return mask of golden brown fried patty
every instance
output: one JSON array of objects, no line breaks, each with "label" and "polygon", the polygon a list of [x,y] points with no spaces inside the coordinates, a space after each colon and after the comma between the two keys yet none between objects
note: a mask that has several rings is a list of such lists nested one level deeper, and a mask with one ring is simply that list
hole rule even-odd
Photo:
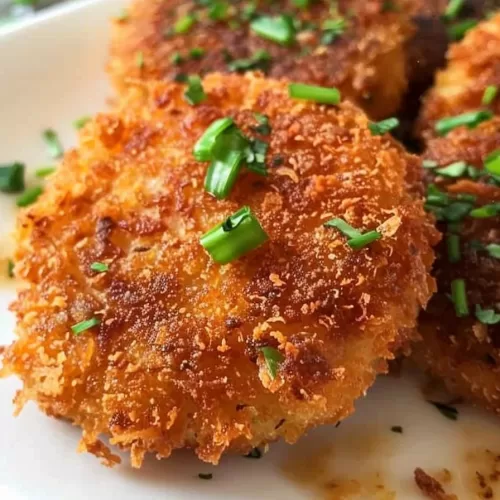
[{"label": "golden brown fried patty", "polygon": [[[329,1],[312,2],[306,10],[295,7],[293,1],[257,2],[256,15],[271,15],[290,14],[296,22],[300,22],[295,42],[287,46],[263,39],[251,30],[244,14],[249,4],[243,2],[232,4],[225,21],[212,21],[208,14],[209,8],[181,0],[134,0],[127,12],[127,19],[114,21],[109,71],[117,88],[123,90],[130,78],[173,80],[181,74],[203,74],[214,71],[229,72],[233,62],[252,58],[261,51],[266,51],[271,58],[267,66],[259,65],[269,76],[339,88],[345,96],[355,101],[374,118],[389,116],[397,110],[407,86],[405,44],[412,33],[412,26],[406,12],[395,3],[393,9],[383,0],[340,0],[336,10]],[[323,22],[338,20],[345,23],[335,40],[328,44],[321,43],[326,32],[322,30]],[[189,14],[195,15],[199,18],[186,34],[170,34],[176,22]],[[197,48],[205,49],[205,54],[199,58],[190,57],[190,51]],[[175,64],[179,57],[184,60]]]},{"label": "golden brown fried patty", "polygon": [[[438,293],[431,299],[427,311],[421,314],[420,329],[424,342],[414,346],[414,357],[422,367],[443,380],[452,392],[490,410],[500,413],[500,322],[488,325],[476,318],[476,308],[483,310],[493,310],[496,315],[500,314],[500,259],[490,254],[489,245],[495,244],[500,246],[500,215],[487,218],[464,217],[458,229],[444,222],[439,222],[439,229],[445,234],[445,238],[438,247],[438,257],[435,274],[438,284]],[[463,161],[483,171],[484,160],[491,153],[500,149],[500,118],[495,118],[473,130],[457,129],[444,138],[430,140],[424,156],[427,160],[433,160],[443,167],[458,161]],[[450,179],[434,174],[433,181],[453,197],[467,194],[477,196],[476,206],[500,202],[500,184],[489,176],[477,181],[466,178]],[[465,279],[469,311],[469,316],[458,318],[450,297],[452,280]],[[446,247],[451,234],[459,234],[460,261],[452,263]]]},{"label": "golden brown fried patty", "polygon": [[[3,375],[17,374],[25,384],[16,401],[19,408],[34,399],[45,413],[66,417],[83,428],[82,448],[114,460],[99,439],[99,435],[111,435],[111,443],[132,451],[132,464],[139,467],[146,451],[165,458],[175,448],[192,447],[201,459],[215,464],[226,449],[246,453],[253,447],[280,438],[293,443],[309,427],[342,419],[353,411],[353,402],[366,391],[398,347],[412,337],[418,312],[435,289],[429,273],[437,233],[425,214],[420,198],[411,194],[420,175],[419,159],[406,153],[390,136],[371,136],[365,115],[349,103],[329,107],[289,99],[286,84],[258,77],[214,74],[204,78],[207,100],[195,108],[185,103],[182,84],[146,83],[132,90],[115,114],[101,114],[82,131],[79,148],[68,153],[40,200],[18,218],[16,274],[28,284],[13,306],[18,322],[16,342],[5,351]],[[215,119],[230,115],[247,136],[256,137],[254,111],[268,116],[272,132],[259,138],[269,144],[267,178],[247,170],[241,173],[229,198],[219,202],[203,190],[207,164],[195,161],[192,152],[195,142]],[[244,205],[250,206],[271,238],[263,246],[227,266],[216,265],[199,243],[201,235]],[[337,216],[363,231],[379,228],[384,237],[357,251],[350,248],[343,233],[322,223]],[[275,380],[271,380],[261,349],[271,345],[283,355]],[[71,326],[97,316],[101,324],[77,336],[71,333]],[[109,264],[109,272],[96,273],[89,267],[95,261]]]},{"label": "golden brown fried patty", "polygon": [[434,124],[439,119],[460,114],[464,112],[483,108],[492,110],[496,115],[500,114],[500,93],[490,105],[483,106],[482,101],[485,90],[488,86],[500,87],[500,13],[491,19],[481,23],[475,28],[469,31],[462,41],[451,46],[447,54],[448,66],[437,74],[435,86],[431,89],[425,98],[421,115],[418,126],[419,133],[429,137],[434,136]]}]

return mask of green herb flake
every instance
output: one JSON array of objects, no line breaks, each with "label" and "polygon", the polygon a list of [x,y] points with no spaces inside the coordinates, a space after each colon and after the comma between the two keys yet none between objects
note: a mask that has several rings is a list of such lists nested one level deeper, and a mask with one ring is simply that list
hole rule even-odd
[{"label": "green herb flake", "polygon": [[254,116],[259,125],[251,128],[253,131],[262,135],[269,135],[271,132],[271,128],[269,124],[269,119],[266,115],[259,113],[254,113]]},{"label": "green herb flake", "polygon": [[94,317],[88,320],[85,320],[78,323],[72,326],[71,329],[74,334],[75,335],[79,335],[84,332],[100,324],[100,320],[99,319]]},{"label": "green herb flake", "polygon": [[494,325],[500,323],[500,314],[495,312],[495,310],[491,309],[487,309],[483,310],[480,305],[476,305],[475,315],[478,320],[482,323],[488,325]]},{"label": "green herb flake", "polygon": [[273,381],[276,377],[279,366],[285,359],[283,355],[276,349],[272,347],[263,347],[260,349],[263,354],[268,372]]},{"label": "green herb flake", "polygon": [[338,18],[324,21],[322,25],[323,34],[321,38],[321,45],[329,45],[337,39],[346,31],[347,23],[345,19],[341,17]]},{"label": "green herb flake", "polygon": [[392,426],[391,429],[392,432],[401,434],[403,433],[403,429],[402,426]]},{"label": "green herb flake", "polygon": [[73,127],[77,130],[81,130],[86,124],[92,120],[92,117],[88,116],[82,116],[74,121],[73,123]]},{"label": "green herb flake", "polygon": [[449,419],[454,421],[458,420],[458,410],[455,408],[449,405],[442,403],[433,401],[429,401],[429,403],[436,407],[437,411],[438,409],[442,415]]},{"label": "green herb flake", "polygon": [[50,166],[46,166],[48,167],[41,167],[35,171],[35,176],[39,178],[43,178],[47,177],[52,174],[56,171],[56,167]]},{"label": "green herb flake", "polygon": [[491,243],[493,244],[489,244],[484,247],[487,252],[488,252],[489,256],[494,258],[496,259],[500,259],[500,244]]},{"label": "green herb flake", "polygon": [[200,47],[194,47],[196,48],[192,48],[189,52],[189,55],[191,59],[199,60],[200,59],[205,55],[206,51],[206,50]]},{"label": "green herb flake", "polygon": [[15,276],[14,272],[15,266],[14,262],[10,259],[9,259],[7,263],[7,274],[9,278],[14,278]]},{"label": "green herb flake", "polygon": [[497,96],[499,88],[495,85],[489,85],[485,90],[482,99],[482,105],[487,106],[491,105]]},{"label": "green herb flake", "polygon": [[485,170],[489,173],[493,175],[500,175],[500,150],[496,150],[487,156],[484,163]]},{"label": "green herb flake", "polygon": [[25,173],[25,165],[19,162],[15,162],[11,164],[0,165],[0,192],[7,193],[18,193],[23,191],[25,187],[24,175]]},{"label": "green herb flake", "polygon": [[170,59],[171,63],[175,65],[179,65],[183,63],[184,61],[184,59],[180,53],[179,51],[173,53]]},{"label": "green herb flake", "polygon": [[187,84],[188,86],[183,96],[190,105],[196,105],[206,100],[206,95],[204,91],[200,77],[196,75],[192,75],[188,77]]},{"label": "green herb flake", "polygon": [[451,222],[458,222],[471,213],[473,206],[471,203],[458,201],[452,201],[448,206],[444,207],[443,212],[443,216],[446,221]]},{"label": "green herb flake", "polygon": [[226,19],[228,15],[229,5],[226,1],[213,1],[209,7],[208,14],[209,18],[215,21],[220,21]]},{"label": "green herb flake", "polygon": [[308,8],[310,5],[310,1],[312,0],[292,0],[292,2],[297,8],[304,9]]},{"label": "green herb flake", "polygon": [[16,203],[18,207],[26,207],[32,204],[39,198],[43,191],[42,187],[37,186],[28,189],[17,198]]},{"label": "green herb flake", "polygon": [[493,204],[488,204],[478,208],[476,208],[470,211],[469,215],[474,218],[488,218],[496,216],[500,214],[500,203],[491,203]]},{"label": "green herb flake", "polygon": [[283,15],[273,17],[269,16],[262,16],[255,19],[249,24],[252,31],[261,37],[282,45],[290,45],[295,39],[295,30],[293,22],[289,16]]},{"label": "green herb flake", "polygon": [[191,28],[193,27],[197,20],[195,16],[191,14],[187,14],[176,21],[173,27],[173,32],[177,34],[184,34],[190,31]]},{"label": "green herb flake", "polygon": [[463,7],[465,2],[465,0],[449,0],[448,4],[444,13],[444,18],[449,21],[455,19],[458,15]]},{"label": "green herb flake", "polygon": [[447,28],[447,32],[450,39],[454,41],[458,41],[462,39],[466,35],[468,31],[477,26],[479,20],[473,19],[466,19],[451,25]]},{"label": "green herb flake", "polygon": [[63,154],[64,150],[57,134],[54,130],[50,129],[46,129],[43,133],[43,138],[46,144],[49,156],[54,159],[60,158]]},{"label": "green herb flake", "polygon": [[460,243],[460,239],[459,235],[455,234],[449,234],[446,239],[448,255],[448,259],[450,263],[455,263],[459,262],[461,258]]},{"label": "green herb flake", "polygon": [[90,267],[92,271],[93,271],[100,273],[108,272],[109,268],[108,264],[100,262],[93,262]]},{"label": "green herb flake", "polygon": [[246,150],[246,168],[260,175],[268,176],[267,169],[265,163],[265,159],[267,152],[268,148],[268,144],[264,142],[257,139],[253,139],[250,143]]},{"label": "green herb flake", "polygon": [[368,127],[371,132],[373,136],[383,135],[388,132],[398,127],[400,123],[398,119],[393,117],[394,118],[390,118],[377,122],[369,123]]},{"label": "green herb flake", "polygon": [[461,279],[456,279],[451,282],[451,298],[455,308],[456,315],[459,317],[464,317],[469,315],[469,310],[467,298],[466,285],[465,280]]},{"label": "green herb flake", "polygon": [[356,238],[362,235],[362,233],[350,225],[342,219],[338,218],[333,219],[328,221],[323,224],[326,227],[334,227],[338,229],[342,234],[346,236],[350,239],[352,238]]},{"label": "green herb flake", "polygon": [[205,480],[211,480],[213,478],[213,474],[211,473],[199,473],[198,476],[200,479]]},{"label": "green herb flake", "polygon": [[251,57],[247,58],[237,59],[228,61],[227,66],[230,71],[238,72],[242,72],[259,69],[265,72],[268,70],[271,59],[270,53],[265,50],[257,50]]},{"label": "green herb flake", "polygon": [[468,166],[466,162],[462,161],[458,161],[451,164],[445,167],[440,168],[435,170],[436,173],[443,176],[454,178],[458,178],[463,176],[467,171]]},{"label": "green herb flake", "polygon": [[437,121],[435,125],[435,130],[440,136],[444,136],[454,129],[461,126],[465,126],[472,129],[478,126],[479,124],[492,118],[493,114],[491,111],[483,110],[468,112],[456,116],[443,118]]}]

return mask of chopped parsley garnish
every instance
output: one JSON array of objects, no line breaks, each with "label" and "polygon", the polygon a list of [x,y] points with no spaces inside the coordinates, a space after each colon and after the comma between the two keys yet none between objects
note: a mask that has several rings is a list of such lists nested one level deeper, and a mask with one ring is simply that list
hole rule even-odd
[{"label": "chopped parsley garnish", "polygon": [[493,244],[489,244],[484,247],[485,249],[491,257],[498,259],[500,259],[500,244],[491,243]]},{"label": "chopped parsley garnish", "polygon": [[456,421],[458,418],[458,410],[455,408],[446,404],[438,402],[430,401],[428,402],[437,408],[435,409],[438,409],[442,415],[451,420]]},{"label": "chopped parsley garnish", "polygon": [[250,453],[249,453],[244,457],[247,458],[255,459],[259,459],[262,457],[262,453],[259,448],[253,448]]},{"label": "chopped parsley garnish", "polygon": [[456,279],[451,282],[451,298],[455,308],[456,315],[459,317],[464,317],[469,315],[469,310],[467,298],[466,287],[465,280],[461,279]]},{"label": "chopped parsley garnish", "polygon": [[446,20],[452,20],[456,18],[460,12],[460,11],[464,5],[465,0],[449,0],[448,4],[444,13],[444,16]]},{"label": "chopped parsley garnish", "polygon": [[491,105],[497,96],[499,88],[495,85],[489,85],[485,90],[482,99],[482,104],[485,106]]},{"label": "chopped parsley garnish", "polygon": [[191,59],[200,59],[205,55],[206,51],[206,50],[200,47],[194,47],[196,48],[192,48],[189,52],[189,55]]},{"label": "chopped parsley garnish", "polygon": [[259,113],[254,113],[255,118],[259,124],[258,126],[252,127],[253,131],[262,135],[269,135],[271,132],[271,128],[269,124],[269,119],[266,115]]},{"label": "chopped parsley garnish", "polygon": [[455,263],[459,262],[461,257],[460,246],[460,239],[459,235],[455,234],[448,234],[446,241],[447,243],[448,259],[451,263]]},{"label": "chopped parsley garnish", "polygon": [[269,237],[261,226],[258,220],[248,207],[244,207],[238,211],[203,235],[200,240],[201,244],[210,255],[214,261],[220,264],[226,264],[240,257],[257,248],[267,241]]},{"label": "chopped parsley garnish", "polygon": [[444,136],[454,129],[461,126],[465,126],[471,129],[477,127],[479,124],[492,118],[493,114],[491,111],[482,110],[478,111],[467,112],[456,116],[443,118],[437,121],[435,125],[435,130],[439,135]]},{"label": "chopped parsley garnish", "polygon": [[50,175],[56,171],[56,167],[50,166],[46,166],[48,167],[42,167],[36,170],[35,173],[36,177],[40,178],[44,178]]},{"label": "chopped parsley garnish", "polygon": [[476,305],[475,315],[478,320],[482,323],[488,325],[494,325],[500,323],[500,314],[495,312],[496,311],[492,309],[488,309],[484,310],[478,305]]},{"label": "chopped parsley garnish", "polygon": [[25,165],[19,162],[15,162],[11,164],[0,165],[0,191],[6,193],[18,193],[23,191],[25,187],[24,177],[25,169]]},{"label": "chopped parsley garnish", "polygon": [[454,41],[458,41],[462,39],[470,29],[474,28],[479,22],[475,19],[466,19],[456,23],[452,25],[448,26],[447,30],[449,38]]},{"label": "chopped parsley garnish", "polygon": [[144,53],[141,51],[140,51],[136,53],[135,63],[136,65],[139,69],[143,69],[145,65]]},{"label": "chopped parsley garnish", "polygon": [[43,138],[46,144],[48,152],[51,158],[55,159],[59,158],[64,154],[64,150],[57,134],[54,130],[50,129],[46,129],[43,133]]},{"label": "chopped parsley garnish", "polygon": [[82,116],[74,121],[73,123],[73,127],[77,130],[79,130],[83,128],[92,118],[89,116]]},{"label": "chopped parsley garnish", "polygon": [[467,171],[468,166],[466,162],[462,161],[458,161],[451,164],[445,167],[440,168],[435,170],[437,174],[444,176],[454,178],[458,178],[463,176]]},{"label": "chopped parsley garnish", "polygon": [[7,274],[9,278],[13,278],[15,277],[14,272],[15,265],[13,261],[9,259],[7,263]]},{"label": "chopped parsley garnish", "polygon": [[173,27],[174,33],[179,34],[184,34],[188,32],[193,26],[196,22],[196,17],[191,14],[187,14],[176,21]]},{"label": "chopped parsley garnish", "polygon": [[18,197],[16,203],[18,207],[25,207],[30,205],[34,203],[39,197],[42,194],[43,190],[40,186],[36,186],[28,189]]},{"label": "chopped parsley garnish", "polygon": [[295,40],[295,29],[292,21],[290,17],[283,14],[275,17],[267,16],[262,16],[255,19],[250,23],[251,30],[261,37],[272,41],[282,45],[287,45],[291,43]]},{"label": "chopped parsley garnish", "polygon": [[100,324],[100,320],[99,319],[94,317],[88,320],[85,320],[80,322],[76,324],[71,327],[72,332],[76,335],[79,335],[84,332]]},{"label": "chopped parsley garnish", "polygon": [[402,426],[393,426],[392,428],[391,426],[391,431],[395,433],[399,433],[401,434],[403,433],[403,429]]},{"label": "chopped parsley garnish", "polygon": [[93,262],[90,267],[91,269],[92,270],[99,273],[103,273],[108,271],[110,269],[109,268],[108,264],[100,262]]},{"label": "chopped parsley garnish", "polygon": [[348,224],[347,222],[340,218],[336,218],[329,221],[324,224],[325,227],[335,227],[343,234],[348,237],[347,245],[354,249],[360,249],[381,238],[382,234],[377,231],[371,231],[364,233],[362,233]]},{"label": "chopped parsley garnish", "polygon": [[394,118],[390,118],[377,122],[369,123],[368,127],[371,132],[373,136],[383,135],[388,132],[398,127],[400,123],[398,119],[393,117]]},{"label": "chopped parsley garnish", "polygon": [[242,72],[254,69],[260,69],[265,72],[268,69],[271,58],[270,54],[265,50],[257,50],[251,57],[247,58],[237,59],[229,61],[227,64],[229,71]]},{"label": "chopped parsley garnish", "polygon": [[323,104],[328,104],[337,105],[340,103],[341,97],[340,91],[336,88],[323,87],[298,83],[290,83],[288,87],[290,97],[297,99],[301,99],[308,100]]},{"label": "chopped parsley garnish", "polygon": [[270,377],[274,380],[276,377],[279,366],[285,359],[283,355],[276,349],[272,347],[263,347],[260,349],[263,354],[268,372]]},{"label": "chopped parsley garnish", "polygon": [[500,175],[500,150],[495,150],[497,151],[492,152],[485,160],[484,164],[485,170],[491,174],[496,175]]},{"label": "chopped parsley garnish", "polygon": [[207,480],[211,480],[213,478],[213,474],[211,473],[199,473],[198,476],[200,479]]},{"label": "chopped parsley garnish", "polygon": [[187,83],[188,87],[184,93],[184,97],[188,103],[192,105],[196,105],[200,103],[205,100],[207,96],[204,91],[200,77],[196,75],[192,75],[188,77]]},{"label": "chopped parsley garnish", "polygon": [[338,18],[324,21],[322,25],[323,34],[321,38],[321,44],[325,45],[329,45],[344,33],[347,26],[347,23],[345,19],[341,17]]},{"label": "chopped parsley garnish", "polygon": [[469,216],[476,218],[488,218],[496,216],[500,214],[500,203],[491,203],[493,204],[488,204],[478,208],[471,210]]}]

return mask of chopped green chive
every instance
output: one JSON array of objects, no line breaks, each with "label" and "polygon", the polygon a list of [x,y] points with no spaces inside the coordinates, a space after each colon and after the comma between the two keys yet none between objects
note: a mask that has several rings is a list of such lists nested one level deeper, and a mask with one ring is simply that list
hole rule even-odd
[{"label": "chopped green chive", "polygon": [[140,51],[136,53],[135,63],[136,65],[139,69],[143,69],[145,65],[144,53],[141,51]]},{"label": "chopped green chive", "polygon": [[25,207],[30,205],[34,203],[39,197],[42,194],[43,190],[41,187],[37,186],[26,190],[17,199],[16,203],[18,207]]},{"label": "chopped green chive", "polygon": [[398,127],[400,123],[397,118],[390,118],[377,122],[369,123],[368,127],[371,132],[373,136],[383,135],[388,132]]},{"label": "chopped green chive", "polygon": [[261,37],[283,45],[287,45],[294,41],[295,37],[295,30],[292,22],[288,16],[284,15],[274,17],[268,16],[262,16],[257,18],[250,23],[250,27],[257,35]]},{"label": "chopped green chive", "polygon": [[179,73],[175,75],[173,79],[175,82],[182,83],[186,83],[188,80],[188,75],[184,73]]},{"label": "chopped green chive", "polygon": [[481,171],[475,167],[470,165],[468,165],[467,168],[467,174],[471,179],[476,180],[481,176]]},{"label": "chopped green chive", "polygon": [[339,18],[331,20],[327,20],[323,22],[322,27],[323,33],[321,39],[321,45],[329,45],[345,32],[347,25],[347,21],[343,18],[339,17]]},{"label": "chopped green chive", "polygon": [[47,167],[42,167],[36,170],[35,173],[36,177],[40,178],[44,178],[50,175],[56,171],[56,167],[49,166]]},{"label": "chopped green chive", "polygon": [[18,193],[23,191],[25,187],[24,177],[25,169],[25,165],[18,162],[11,163],[13,164],[0,165],[0,191],[6,193]]},{"label": "chopped green chive", "polygon": [[182,56],[179,52],[174,52],[176,53],[173,53],[170,59],[171,63],[175,65],[179,65],[183,63],[184,62],[184,58]]},{"label": "chopped green chive", "polygon": [[267,152],[268,148],[268,144],[264,142],[257,139],[252,139],[249,145],[246,149],[246,168],[260,175],[268,176],[267,169],[265,163],[265,159]]},{"label": "chopped green chive", "polygon": [[99,319],[94,317],[88,320],[85,320],[76,324],[71,327],[72,332],[76,335],[78,335],[100,324],[100,320]]},{"label": "chopped green chive", "polygon": [[395,433],[399,433],[402,434],[403,432],[403,428],[400,426],[393,426],[392,428],[391,426],[391,431]]},{"label": "chopped green chive", "polygon": [[175,23],[173,29],[174,33],[179,34],[184,34],[188,32],[193,26],[196,22],[196,16],[189,14],[178,19]]},{"label": "chopped green chive", "polygon": [[213,474],[211,473],[199,473],[198,476],[200,479],[207,480],[211,480],[213,478]]},{"label": "chopped green chive", "polygon": [[436,122],[435,126],[435,130],[439,135],[444,136],[454,129],[461,126],[465,126],[471,129],[477,127],[479,124],[492,118],[494,114],[490,111],[481,110],[479,111],[474,111],[451,117],[444,118]]},{"label": "chopped green chive", "polygon": [[51,157],[55,159],[60,158],[63,154],[64,150],[56,132],[51,129],[46,129],[43,133],[43,138],[46,144],[48,152]]},{"label": "chopped green chive", "polygon": [[271,128],[269,124],[269,119],[266,115],[259,113],[254,113],[255,118],[259,124],[258,126],[252,127],[253,131],[262,135],[269,135],[271,132]]},{"label": "chopped green chive", "polygon": [[462,39],[470,29],[474,28],[478,23],[478,21],[474,19],[467,19],[456,23],[448,27],[447,30],[449,38],[454,41],[458,41]]},{"label": "chopped green chive", "polygon": [[195,47],[190,50],[189,53],[191,59],[200,59],[204,56],[206,52],[205,49],[204,49],[200,47]]},{"label": "chopped green chive", "polygon": [[489,325],[494,325],[500,323],[500,314],[496,313],[494,309],[488,309],[484,310],[477,304],[475,312],[476,317],[481,323]]},{"label": "chopped green chive", "polygon": [[451,222],[459,222],[472,211],[473,205],[467,202],[454,201],[447,206],[443,209],[443,216],[446,221]]},{"label": "chopped green chive", "polygon": [[290,97],[297,99],[303,99],[325,104],[339,105],[341,99],[341,95],[339,90],[335,88],[330,88],[298,83],[290,83],[288,87]]},{"label": "chopped green chive", "polygon": [[15,277],[14,272],[15,265],[13,261],[9,259],[7,263],[7,274],[9,278],[13,278]]},{"label": "chopped green chive", "polygon": [[355,238],[348,240],[348,244],[351,248],[356,249],[360,249],[381,238],[382,234],[377,231],[370,231]]},{"label": "chopped green chive", "polygon": [[108,264],[100,262],[93,262],[90,267],[91,269],[92,270],[99,273],[103,273],[108,271],[110,269],[109,268]]},{"label": "chopped green chive", "polygon": [[494,175],[500,175],[500,150],[496,150],[488,156],[485,160],[484,164],[485,170]]},{"label": "chopped green chive", "polygon": [[324,227],[333,227],[337,228],[340,232],[349,238],[356,238],[362,235],[362,233],[354,228],[342,219],[338,218],[333,219],[328,221],[324,223]]},{"label": "chopped green chive", "polygon": [[460,239],[459,235],[455,234],[449,234],[446,239],[447,245],[448,255],[448,259],[451,263],[455,263],[459,262],[461,257],[460,246]]},{"label": "chopped green chive", "polygon": [[258,50],[249,58],[238,59],[227,62],[228,71],[243,72],[254,69],[260,69],[263,71],[267,71],[271,58],[270,54],[264,50]]},{"label": "chopped green chive", "polygon": [[442,206],[446,206],[450,204],[451,200],[449,195],[441,190],[434,184],[429,184],[427,188],[426,199],[426,203],[430,205]]},{"label": "chopped green chive", "polygon": [[435,409],[438,409],[442,415],[451,420],[456,421],[458,418],[458,411],[457,409],[453,407],[439,402],[430,401],[428,402],[437,408]]},{"label": "chopped green chive", "polygon": [[217,137],[234,123],[232,119],[225,117],[227,118],[222,118],[215,121],[209,126],[202,136],[197,142],[194,147],[193,154],[198,161],[209,161],[212,156],[212,151],[216,141]]},{"label": "chopped green chive", "polygon": [[465,280],[461,279],[454,279],[451,284],[451,297],[454,304],[456,315],[459,317],[469,316],[469,311],[466,290]]},{"label": "chopped green chive", "polygon": [[449,0],[448,4],[444,13],[444,16],[446,20],[452,20],[456,18],[462,8],[464,4],[465,0]]},{"label": "chopped green chive", "polygon": [[476,218],[488,218],[496,216],[500,214],[500,203],[494,203],[486,205],[481,207],[471,210],[469,216]]},{"label": "chopped green chive", "polygon": [[263,347],[260,349],[263,354],[268,372],[273,381],[276,377],[279,366],[280,363],[284,361],[284,356],[276,349],[272,347]]},{"label": "chopped green chive", "polygon": [[262,457],[262,453],[259,448],[253,448],[249,454],[245,455],[245,458],[255,459],[259,459]]},{"label": "chopped green chive", "polygon": [[240,257],[257,248],[268,240],[268,236],[261,226],[258,220],[248,207],[244,207],[232,215],[222,223],[213,228],[201,237],[200,243],[210,255],[214,261],[220,264],[226,264]]},{"label": "chopped green chive", "polygon": [[77,130],[79,130],[83,128],[92,118],[89,116],[84,116],[79,118],[73,122],[73,127]]},{"label": "chopped green chive", "polygon": [[205,100],[207,96],[204,91],[200,77],[196,75],[192,75],[188,77],[187,84],[188,86],[184,94],[184,96],[187,102],[192,105],[196,105],[200,103]]},{"label": "chopped green chive", "polygon": [[227,17],[229,7],[230,7],[228,3],[224,1],[215,1],[210,5],[208,13],[209,18],[216,21],[226,19]]},{"label": "chopped green chive", "polygon": [[439,166],[439,163],[433,160],[423,160],[422,164],[423,168],[428,169],[433,169]]},{"label": "chopped green chive", "polygon": [[499,88],[495,85],[489,85],[485,90],[482,99],[482,105],[487,106],[492,104],[492,103],[495,99],[498,93]]},{"label": "chopped green chive", "polygon": [[462,161],[458,161],[451,164],[445,167],[440,168],[435,170],[437,174],[444,176],[454,178],[462,177],[466,172],[468,166],[466,162]]},{"label": "chopped green chive", "polygon": [[500,245],[498,244],[493,243],[485,246],[485,248],[489,255],[494,258],[499,259],[500,259]]},{"label": "chopped green chive", "polygon": [[293,5],[299,8],[304,9],[308,8],[310,4],[310,0],[292,0]]}]

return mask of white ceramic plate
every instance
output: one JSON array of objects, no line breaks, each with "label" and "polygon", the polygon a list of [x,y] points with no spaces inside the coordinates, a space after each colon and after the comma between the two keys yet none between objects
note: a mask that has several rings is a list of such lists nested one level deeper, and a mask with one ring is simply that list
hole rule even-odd
[{"label": "white ceramic plate", "polygon": [[[80,431],[67,424],[45,417],[30,403],[18,418],[13,417],[11,400],[19,383],[12,379],[0,381],[0,500],[39,499],[163,499],[228,498],[241,499],[268,498],[289,500],[307,498],[351,499],[418,499],[423,497],[412,480],[415,467],[423,467],[430,473],[443,477],[443,468],[451,470],[451,481],[445,486],[462,500],[480,498],[476,471],[488,476],[493,466],[493,455],[500,454],[500,433],[495,419],[471,408],[459,406],[459,419],[455,422],[447,419],[425,400],[417,376],[406,375],[400,378],[390,377],[381,378],[365,399],[357,403],[357,413],[338,428],[326,427],[312,432],[295,446],[278,443],[260,460],[226,456],[219,467],[212,467],[200,462],[187,452],[176,453],[171,459],[160,462],[148,458],[142,470],[132,470],[125,459],[123,465],[112,470],[102,467],[94,457],[75,453]],[[108,18],[119,12],[125,3],[120,0],[69,2],[21,25],[5,28],[0,34],[0,164],[20,159],[32,169],[49,163],[41,137],[41,130],[51,126],[58,131],[65,146],[74,145],[76,135],[71,125],[73,119],[106,108],[106,99],[111,96],[104,71],[107,50]],[[14,198],[0,195],[0,267],[12,251],[8,235],[15,217]],[[13,319],[6,308],[14,293],[13,285],[3,278],[0,288],[0,345],[12,341]],[[214,473],[211,481],[200,480],[197,473]],[[391,432],[391,426],[403,426],[403,434]]]}]

